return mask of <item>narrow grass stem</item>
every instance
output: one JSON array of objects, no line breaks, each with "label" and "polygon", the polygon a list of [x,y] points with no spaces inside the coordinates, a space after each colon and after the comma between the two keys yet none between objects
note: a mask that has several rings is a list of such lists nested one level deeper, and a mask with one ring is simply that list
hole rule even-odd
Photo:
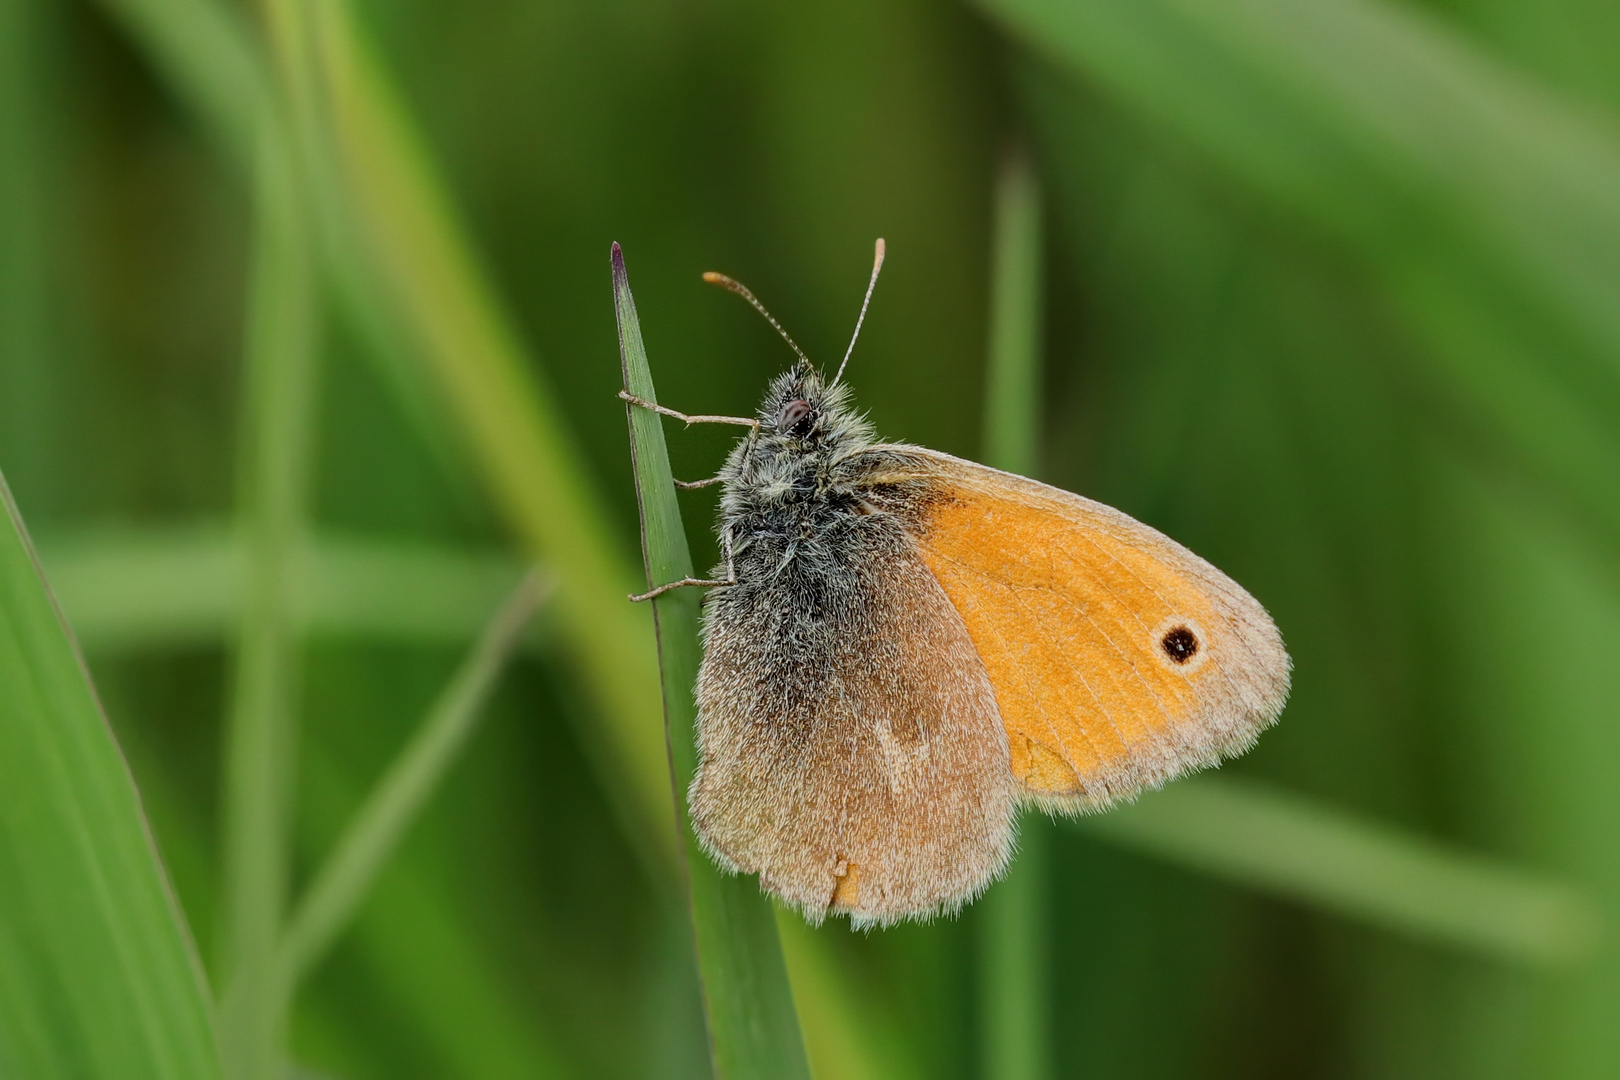
[{"label": "narrow grass stem", "polygon": [[315,349],[314,300],[297,176],[274,133],[267,132],[261,144],[257,202],[258,222],[244,374],[241,515],[247,563],[233,697],[226,732],[224,887],[224,944],[227,975],[220,1022],[221,1053],[228,1080],[273,1080],[279,1069],[283,1013],[274,968],[287,886],[288,822],[300,651],[291,587],[307,499]]},{"label": "narrow grass stem", "polygon": [[983,440],[986,464],[1025,476],[1036,472],[1040,421],[1039,404],[1042,327],[1042,259],[1040,191],[1032,163],[1022,152],[1009,155],[998,174],[995,201],[989,340]]},{"label": "narrow grass stem", "polygon": [[1017,861],[980,902],[980,997],[981,1075],[988,1080],[1038,1080],[1051,1075],[1048,967],[1050,961],[1049,888],[1050,822],[1032,813],[1022,823]]},{"label": "narrow grass stem", "polygon": [[[998,178],[995,201],[990,338],[985,399],[984,438],[986,464],[1025,475],[1035,472],[1039,427],[1042,261],[1040,196],[1032,165],[1023,154],[1009,155]],[[1045,822],[1031,817],[1025,821],[1018,858],[1003,879],[981,901],[979,1007],[982,1074],[989,1080],[1041,1080],[1050,1075],[1046,975],[1049,950],[1046,913],[1048,882]]]},{"label": "narrow grass stem", "polygon": [[294,985],[316,963],[353,915],[376,876],[469,737],[497,679],[530,618],[551,587],[538,572],[530,572],[502,605],[415,733],[367,797],[295,909],[282,942],[282,970]]}]

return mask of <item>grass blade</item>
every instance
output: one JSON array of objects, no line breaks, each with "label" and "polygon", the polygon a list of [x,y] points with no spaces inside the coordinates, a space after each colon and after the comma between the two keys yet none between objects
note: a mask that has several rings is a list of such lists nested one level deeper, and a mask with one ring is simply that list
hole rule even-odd
[{"label": "grass blade", "polygon": [[[997,183],[994,225],[990,342],[984,435],[986,464],[1026,476],[1035,474],[1038,439],[1041,342],[1042,258],[1040,196],[1032,164],[1019,154],[1005,161]],[[981,963],[979,993],[983,1075],[991,1080],[1038,1080],[1051,1075],[1049,1019],[1046,1013],[1047,958],[1052,954],[1047,932],[1047,823],[1032,813],[1022,824],[1019,855],[1004,878],[980,902]]]},{"label": "grass blade", "polygon": [[[190,528],[93,530],[41,542],[42,556],[67,619],[88,651],[156,650],[168,647],[218,643],[240,620],[246,559],[240,537],[232,530],[199,526]],[[402,642],[462,644],[478,635],[491,611],[523,575],[521,564],[504,553],[318,533],[306,537],[296,553],[291,589],[293,613],[301,635],[361,637]]]},{"label": "grass blade", "polygon": [[[696,769],[694,688],[697,673],[699,596],[693,589],[677,589],[652,601],[662,673],[669,766],[685,848],[693,924],[716,1075],[724,1080],[760,1077],[790,1079],[809,1075],[771,904],[751,877],[721,874],[700,847],[679,809]],[[646,409],[627,405],[634,471],[642,521],[644,557],[650,586],[691,576],[692,566],[659,416]],[[616,243],[612,250],[613,285],[625,389],[646,401],[657,401],[620,249]]]},{"label": "grass blade", "polygon": [[260,148],[257,247],[250,305],[244,390],[241,511],[247,560],[232,706],[226,729],[224,888],[224,939],[227,979],[221,1006],[220,1046],[227,1075],[234,1080],[273,1080],[279,1069],[285,1003],[275,964],[286,897],[289,848],[288,821],[292,783],[294,723],[299,691],[299,643],[292,603],[293,563],[302,538],[308,484],[314,364],[314,299],[298,182],[293,163],[280,153],[287,141],[267,136]]},{"label": "grass blade", "polygon": [[318,960],[352,916],[383,865],[467,739],[513,647],[550,586],[532,571],[499,609],[426,718],[368,796],[325,863],[318,870],[290,920],[282,945],[282,971],[295,984]]},{"label": "grass blade", "polygon": [[1576,889],[1528,870],[1447,847],[1325,807],[1312,800],[1229,778],[1184,780],[1107,814],[1076,820],[1072,827],[1102,838],[1156,854],[1234,882],[1412,936],[1512,962],[1555,967],[1581,962],[1592,956],[1602,929],[1602,918],[1594,904]]},{"label": "grass blade", "polygon": [[0,789],[0,1073],[11,1077],[204,1080],[220,1076],[203,973],[146,827],[137,792],[108,727],[73,639],[50,596],[10,492],[0,476],[5,521],[0,524],[0,758],[7,772]]}]

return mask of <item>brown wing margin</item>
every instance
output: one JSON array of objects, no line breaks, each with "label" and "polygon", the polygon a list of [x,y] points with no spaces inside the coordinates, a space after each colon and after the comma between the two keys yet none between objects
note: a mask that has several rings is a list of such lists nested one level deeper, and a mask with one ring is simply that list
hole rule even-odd
[{"label": "brown wing margin", "polygon": [[1112,508],[1034,481],[920,448],[906,448],[901,458],[920,463],[936,495],[914,527],[919,552],[962,618],[991,682],[1008,740],[1012,770],[1030,797],[1057,810],[1092,810],[1245,750],[1280,713],[1288,692],[1290,662],[1272,620],[1258,602],[1222,572],[1167,537]]}]

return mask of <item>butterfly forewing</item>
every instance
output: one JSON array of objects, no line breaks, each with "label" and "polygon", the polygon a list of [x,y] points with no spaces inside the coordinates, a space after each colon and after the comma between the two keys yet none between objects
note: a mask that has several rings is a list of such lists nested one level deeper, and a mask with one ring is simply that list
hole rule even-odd
[{"label": "butterfly forewing", "polygon": [[914,531],[920,553],[963,620],[996,694],[1014,775],[1028,793],[1058,808],[1091,809],[1244,750],[1280,711],[1288,688],[1288,661],[1275,626],[1258,603],[1222,572],[1165,536],[1108,507],[1036,482],[919,448],[913,460],[931,475],[934,495]]}]

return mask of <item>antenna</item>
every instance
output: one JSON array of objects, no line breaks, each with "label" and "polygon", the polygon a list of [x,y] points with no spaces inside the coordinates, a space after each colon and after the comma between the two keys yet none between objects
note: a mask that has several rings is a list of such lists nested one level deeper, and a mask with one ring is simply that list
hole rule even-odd
[{"label": "antenna", "polygon": [[874,262],[870,280],[863,302],[852,339],[831,385],[837,385],[849,360],[858,337],[885,257],[885,241],[880,237],[875,244]]},{"label": "antenna", "polygon": [[702,275],[703,280],[708,283],[718,285],[742,297],[754,307],[771,325],[807,366],[813,366],[806,355],[749,289],[737,281],[721,273],[710,271]]}]

